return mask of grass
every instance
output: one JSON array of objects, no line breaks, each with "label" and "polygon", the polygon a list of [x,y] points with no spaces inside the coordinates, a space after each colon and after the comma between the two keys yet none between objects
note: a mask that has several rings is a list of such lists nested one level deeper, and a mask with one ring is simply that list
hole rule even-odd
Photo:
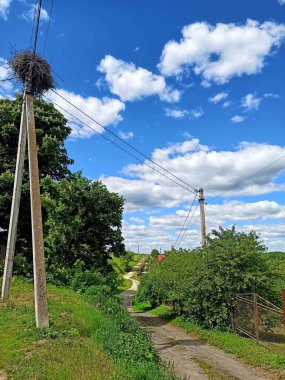
[{"label": "grass", "polygon": [[121,283],[118,288],[117,288],[119,292],[122,292],[128,289],[132,286],[132,281],[130,279],[126,279],[124,277]]},{"label": "grass", "polygon": [[209,380],[237,380],[237,378],[220,372],[217,372],[209,363],[198,357],[193,357],[192,359],[202,368],[204,372],[207,376]]},{"label": "grass", "polygon": [[[119,326],[115,323],[113,318],[96,309],[86,298],[66,288],[58,288],[54,286],[48,286],[48,294],[50,325],[48,329],[36,329],[34,323],[33,292],[32,284],[15,277],[12,284],[10,301],[6,303],[0,303],[0,370],[4,370],[9,379],[62,380],[66,379],[119,380],[123,379],[130,380],[154,379],[161,380],[169,380],[173,378],[162,369],[153,361],[136,363],[134,357],[121,356],[119,360],[112,352],[113,347],[119,348],[118,342]],[[127,340],[133,338],[125,335]],[[120,346],[126,351],[128,347]]]},{"label": "grass", "polygon": [[193,334],[212,345],[217,347],[228,353],[232,354],[239,358],[246,363],[254,367],[262,368],[266,370],[275,370],[280,374],[284,374],[285,366],[285,356],[280,354],[277,350],[275,353],[271,347],[269,348],[251,339],[245,338],[229,332],[224,332],[216,330],[205,329],[194,322],[190,320],[185,320],[180,316],[175,315],[173,311],[169,307],[162,305],[154,309],[150,309],[150,304],[146,303],[136,303],[134,306],[134,311],[139,312],[147,311],[151,314],[160,318],[168,320],[173,325],[184,329],[188,332]]},{"label": "grass", "polygon": [[50,328],[42,330],[36,329],[34,325],[33,294],[32,285],[16,278],[13,282],[11,300],[6,304],[0,304],[0,333],[1,337],[0,344],[0,368],[5,370],[9,378],[16,379],[78,379],[82,378],[91,379],[119,379],[122,371],[115,363],[100,347],[92,338],[91,331],[99,325],[102,317],[101,312],[96,312],[93,318],[89,317],[92,306],[88,304],[76,294],[69,290],[49,287]]}]

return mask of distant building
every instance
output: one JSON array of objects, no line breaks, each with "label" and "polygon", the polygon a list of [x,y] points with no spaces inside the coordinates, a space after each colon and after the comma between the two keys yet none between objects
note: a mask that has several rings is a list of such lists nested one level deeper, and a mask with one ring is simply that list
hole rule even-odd
[{"label": "distant building", "polygon": [[164,260],[166,256],[165,254],[159,254],[157,257],[158,262],[160,262]]}]

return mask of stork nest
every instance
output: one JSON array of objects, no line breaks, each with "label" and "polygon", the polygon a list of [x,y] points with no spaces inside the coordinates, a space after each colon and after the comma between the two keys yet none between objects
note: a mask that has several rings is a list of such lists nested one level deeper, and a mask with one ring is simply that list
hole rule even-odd
[{"label": "stork nest", "polygon": [[39,96],[50,89],[54,88],[55,84],[53,78],[51,74],[51,67],[48,62],[44,60],[41,56],[30,51],[24,51],[14,54],[12,60],[8,63],[13,72],[15,79],[16,79],[23,83],[27,92],[29,92],[36,96]]}]

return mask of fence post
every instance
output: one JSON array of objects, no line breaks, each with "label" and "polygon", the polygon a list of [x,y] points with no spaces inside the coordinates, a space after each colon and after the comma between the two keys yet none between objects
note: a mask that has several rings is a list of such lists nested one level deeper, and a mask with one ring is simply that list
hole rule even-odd
[{"label": "fence post", "polygon": [[255,333],[256,339],[258,342],[259,338],[259,313],[257,301],[258,296],[255,292],[253,296],[254,317]]},{"label": "fence post", "polygon": [[237,308],[236,303],[232,308],[230,314],[231,322],[232,332],[235,333],[236,333],[236,306]]},{"label": "fence post", "polygon": [[282,298],[283,314],[283,320],[284,330],[285,328],[285,289],[282,289]]}]

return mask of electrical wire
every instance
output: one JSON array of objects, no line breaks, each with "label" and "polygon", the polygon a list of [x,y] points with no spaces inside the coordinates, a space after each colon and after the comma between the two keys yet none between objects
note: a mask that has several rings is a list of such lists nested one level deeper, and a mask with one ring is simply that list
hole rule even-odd
[{"label": "electrical wire", "polygon": [[186,224],[191,212],[192,208],[197,197],[197,193],[196,193],[193,200],[191,205],[190,206],[188,213],[186,216],[186,219],[185,217],[184,222],[181,228],[178,236],[174,245],[174,247],[176,246],[180,238],[182,232]]},{"label": "electrical wire", "polygon": [[34,5],[34,11],[33,20],[31,33],[30,42],[30,51],[32,46],[32,42],[35,26],[36,11],[37,9],[37,1],[39,0],[35,0]]},{"label": "electrical wire", "polygon": [[61,109],[72,117],[77,120],[83,125],[84,125],[106,140],[110,142],[117,147],[140,162],[144,165],[150,168],[158,173],[167,179],[171,181],[182,188],[193,194],[193,193],[190,189],[183,185],[170,178],[166,175],[144,161],[119,145],[115,142],[106,136],[100,133],[95,129],[74,115],[65,109],[57,103],[53,101],[45,95],[43,95],[48,101]]},{"label": "electrical wire", "polygon": [[180,244],[185,235],[186,231],[191,229],[195,223],[192,223],[191,227],[190,225],[191,221],[197,218],[198,216],[195,218],[194,217],[195,214],[199,205],[200,204],[197,204],[188,223],[181,237],[179,242],[176,244],[177,248]]},{"label": "electrical wire", "polygon": [[47,25],[47,30],[45,38],[44,46],[43,51],[43,56],[45,55],[45,51],[48,37],[50,27],[50,23],[51,21],[52,15],[54,4],[54,0],[52,0],[49,16],[48,27]]},{"label": "electrical wire", "polygon": [[39,26],[41,13],[42,4],[42,0],[39,0],[38,9],[36,25],[35,36],[34,41],[33,52],[36,53],[37,43],[39,30]]},{"label": "electrical wire", "polygon": [[162,169],[170,175],[191,188],[194,190],[193,195],[196,190],[192,185],[191,185],[168,170],[163,167],[159,164],[149,157],[144,153],[123,139],[113,132],[108,128],[104,126],[95,119],[93,118],[74,104],[67,99],[56,91],[55,89],[50,90],[60,97],[79,111],[86,116],[91,120],[101,127],[106,131],[112,135],[114,137],[119,140],[130,148],[132,149],[157,166]]},{"label": "electrical wire", "polygon": [[232,186],[228,188],[222,193],[214,197],[211,201],[207,202],[209,204],[213,203],[214,200],[222,196],[226,193],[233,189],[242,183],[252,178],[258,174],[261,173],[272,166],[276,163],[285,158],[285,155],[284,155],[280,157],[266,166],[254,173],[244,179],[233,186]]}]

